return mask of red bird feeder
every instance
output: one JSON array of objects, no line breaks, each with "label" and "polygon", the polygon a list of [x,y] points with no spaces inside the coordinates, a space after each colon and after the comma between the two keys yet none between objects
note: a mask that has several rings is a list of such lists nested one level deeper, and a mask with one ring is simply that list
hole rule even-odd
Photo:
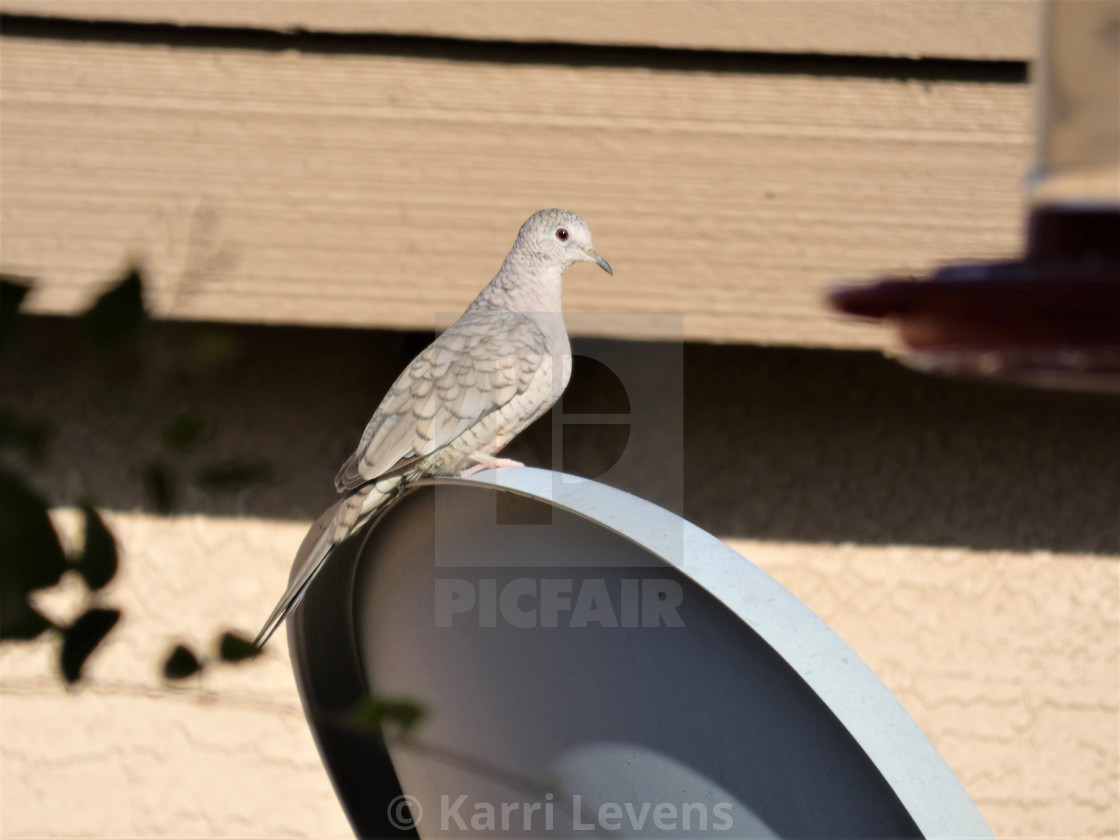
[{"label": "red bird feeder", "polygon": [[924,280],[889,279],[869,285],[834,288],[829,303],[843,313],[886,321],[896,327],[904,349],[901,361],[923,371],[1004,379],[1034,385],[1120,392],[1120,5],[1114,0],[1051,0],[1044,4],[1041,60],[1037,68],[1040,94],[1036,165],[1030,179],[1032,208],[1027,224],[1026,251],[1021,260],[947,265]]}]

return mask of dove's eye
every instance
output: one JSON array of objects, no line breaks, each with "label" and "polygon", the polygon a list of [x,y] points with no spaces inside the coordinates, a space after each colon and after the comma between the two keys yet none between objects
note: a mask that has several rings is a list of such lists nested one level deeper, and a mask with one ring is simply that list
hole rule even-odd
[{"label": "dove's eye", "polygon": [[569,237],[569,233],[566,228],[558,228],[555,234],[557,238],[561,241],[566,241]]}]

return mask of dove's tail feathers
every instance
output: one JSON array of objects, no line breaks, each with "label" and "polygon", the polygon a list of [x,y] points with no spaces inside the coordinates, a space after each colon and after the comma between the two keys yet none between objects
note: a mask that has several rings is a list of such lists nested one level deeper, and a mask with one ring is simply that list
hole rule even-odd
[{"label": "dove's tail feathers", "polygon": [[336,545],[331,539],[334,528],[329,527],[322,532],[303,562],[298,572],[270,615],[253,643],[259,648],[263,647],[283,622],[290,612],[296,608],[306,593],[314,578],[324,565]]},{"label": "dove's tail feathers", "polygon": [[311,545],[296,572],[291,578],[288,588],[268,618],[255,640],[255,645],[259,648],[264,646],[290,613],[298,606],[316,576],[328,560],[335,547],[364,526],[385,504],[402,484],[402,478],[394,476],[365,484],[341,501],[333,510],[333,517],[323,525],[325,514],[312,528],[322,528],[317,538],[312,542],[309,535],[303,546]]}]

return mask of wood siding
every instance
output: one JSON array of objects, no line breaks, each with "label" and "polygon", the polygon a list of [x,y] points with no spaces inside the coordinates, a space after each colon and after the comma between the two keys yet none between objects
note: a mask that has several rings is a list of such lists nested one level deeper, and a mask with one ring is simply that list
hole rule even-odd
[{"label": "wood siding", "polygon": [[[40,279],[31,306],[46,314],[76,312],[129,258],[142,261],[154,282],[154,310],[165,317],[250,322],[413,328],[431,328],[437,313],[457,312],[492,275],[522,219],[541,206],[567,206],[585,215],[617,273],[606,283],[591,270],[572,270],[564,294],[571,311],[682,312],[684,338],[707,341],[842,347],[881,347],[886,331],[841,321],[821,305],[828,285],[887,272],[918,273],[941,261],[1009,255],[1019,247],[1023,175],[1030,158],[1031,92],[1014,64],[978,62],[923,62],[481,43],[201,30],[35,23],[20,19],[5,28],[1,42],[0,264]],[[221,23],[238,9],[259,11],[261,25],[296,25],[279,15],[303,8],[306,25],[323,24],[345,4],[160,4],[141,4],[169,21]],[[616,336],[678,338],[634,319],[611,332]],[[5,2],[4,10],[76,12],[75,4]],[[1022,25],[1034,4],[988,3],[980,11],[1016,15]],[[136,4],[90,2],[88,14],[140,10]],[[442,3],[401,4],[395,15],[419,18]],[[721,4],[737,32],[750,4]],[[399,5],[373,3],[359,19],[368,24]],[[412,22],[393,31],[449,31]],[[835,3],[854,14],[875,4]],[[529,4],[519,26],[536,21]]]},{"label": "wood siding", "polygon": [[325,32],[380,33],[484,40],[665,47],[741,51],[1007,60],[1027,60],[1034,56],[1037,40],[1039,0],[594,0],[282,0],[2,0],[0,7],[5,12],[82,19]]}]

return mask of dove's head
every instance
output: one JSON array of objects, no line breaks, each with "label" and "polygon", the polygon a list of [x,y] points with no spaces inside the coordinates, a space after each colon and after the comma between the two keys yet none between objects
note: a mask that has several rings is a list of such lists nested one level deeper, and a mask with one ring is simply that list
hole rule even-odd
[{"label": "dove's head", "polygon": [[613,274],[610,264],[593,249],[591,233],[587,224],[578,214],[557,208],[538,211],[521,226],[512,253],[519,253],[533,262],[558,267],[561,273],[576,262],[594,262],[609,274]]}]

